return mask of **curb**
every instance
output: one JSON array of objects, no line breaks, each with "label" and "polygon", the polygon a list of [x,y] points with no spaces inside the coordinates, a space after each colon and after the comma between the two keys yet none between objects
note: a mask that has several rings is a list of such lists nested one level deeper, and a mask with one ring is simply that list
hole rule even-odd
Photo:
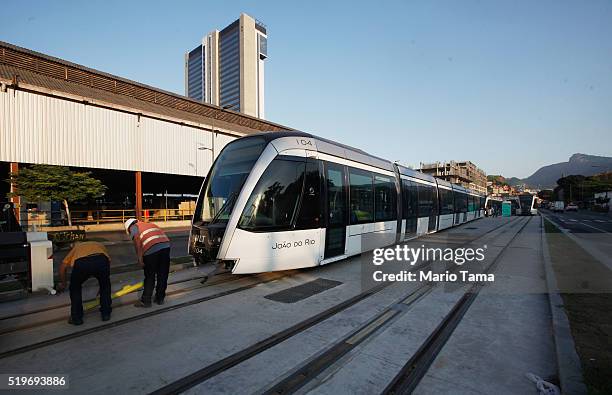
[{"label": "curb", "polygon": [[547,283],[549,304],[552,316],[552,329],[557,361],[557,368],[559,376],[561,392],[565,394],[585,394],[588,392],[583,380],[581,364],[570,328],[569,320],[564,309],[564,303],[559,291],[548,248],[548,242],[544,224],[545,217],[541,215],[541,223],[542,229],[541,236],[543,257]]}]

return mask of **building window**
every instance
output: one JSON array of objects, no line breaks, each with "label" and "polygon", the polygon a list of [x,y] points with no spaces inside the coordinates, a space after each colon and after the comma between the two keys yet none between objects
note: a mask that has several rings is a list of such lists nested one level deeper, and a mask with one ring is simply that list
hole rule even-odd
[{"label": "building window", "polygon": [[267,39],[265,36],[261,35],[258,34],[259,48],[259,55],[260,59],[266,59],[268,55],[267,52]]},{"label": "building window", "polygon": [[189,52],[187,66],[187,96],[196,100],[203,101],[204,99],[205,83],[203,74],[204,72],[204,54],[205,50],[203,45],[201,45]]},{"label": "building window", "polygon": [[372,222],[374,218],[374,201],[373,180],[372,173],[359,169],[349,168],[350,198],[350,216],[351,214],[350,223],[354,224]]},{"label": "building window", "polygon": [[240,60],[239,31],[238,24],[236,23],[223,30],[219,36],[219,102],[220,106],[235,110],[240,112]]}]

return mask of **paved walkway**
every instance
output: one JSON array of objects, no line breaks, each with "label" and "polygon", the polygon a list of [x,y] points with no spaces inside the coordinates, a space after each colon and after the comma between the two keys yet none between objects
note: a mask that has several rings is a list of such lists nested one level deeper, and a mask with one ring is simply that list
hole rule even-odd
[{"label": "paved walkway", "polygon": [[[0,359],[4,372],[21,372],[26,365],[29,372],[70,374],[70,389],[65,393],[148,393],[266,339],[361,293],[361,256],[316,268],[251,276],[219,275],[220,282],[202,286],[197,279],[189,280],[195,269],[181,272],[186,281],[170,288],[181,292],[168,296],[166,305],[144,311],[130,306],[116,307],[110,324],[101,322],[97,314],[87,315],[83,327],[70,327],[62,320],[16,332],[0,334],[0,353],[34,343],[72,334],[84,334]],[[535,386],[522,376],[529,371],[547,378],[555,373],[545,296],[540,293],[542,268],[533,232],[540,232],[531,222],[524,235],[517,238],[500,263],[498,281],[477,298],[423,381],[419,391],[494,393],[535,393]],[[376,332],[347,356],[313,379],[303,392],[335,393],[353,392],[362,393],[380,392],[462,294],[463,288],[448,289],[440,285],[409,308],[401,309],[397,319]],[[262,392],[343,339],[410,294],[415,284],[394,283],[369,297],[192,388],[191,393],[225,393]],[[414,240],[415,247],[431,239],[463,242],[516,219],[485,218],[464,226]],[[271,294],[310,282],[316,279],[339,281],[340,285],[293,303],[283,303],[269,299]],[[492,255],[503,248],[518,229],[511,223],[488,236],[488,250]],[[25,323],[33,324],[47,316],[23,318]],[[67,315],[65,310],[57,309],[53,314]]]},{"label": "paved walkway", "polygon": [[536,385],[525,377],[528,372],[556,383],[556,359],[551,324],[551,315],[549,306],[542,254],[540,219],[535,217],[509,247],[498,264],[495,282],[486,286],[477,298],[414,393],[423,394],[454,393],[469,394],[537,394]]}]

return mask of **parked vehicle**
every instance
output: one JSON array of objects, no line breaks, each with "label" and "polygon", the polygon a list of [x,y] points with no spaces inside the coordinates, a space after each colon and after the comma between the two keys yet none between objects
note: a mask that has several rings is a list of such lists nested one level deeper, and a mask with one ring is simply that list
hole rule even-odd
[{"label": "parked vehicle", "polygon": [[565,207],[565,211],[572,211],[576,212],[578,211],[578,207],[576,203],[571,202]]},{"label": "parked vehicle", "polygon": [[564,202],[562,201],[554,201],[551,207],[551,210],[554,212],[564,212],[565,208]]}]

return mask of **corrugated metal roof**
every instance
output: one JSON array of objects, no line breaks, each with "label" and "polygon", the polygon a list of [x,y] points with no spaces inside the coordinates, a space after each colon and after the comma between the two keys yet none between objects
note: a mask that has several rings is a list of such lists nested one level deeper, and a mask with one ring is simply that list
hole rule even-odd
[{"label": "corrugated metal roof", "polygon": [[215,126],[245,134],[263,131],[293,130],[291,128],[212,105],[203,103],[169,92],[50,56],[0,41],[0,78],[16,81],[17,85],[21,82],[55,91],[106,102],[140,111],[148,112],[198,123],[211,124],[214,119]]}]

